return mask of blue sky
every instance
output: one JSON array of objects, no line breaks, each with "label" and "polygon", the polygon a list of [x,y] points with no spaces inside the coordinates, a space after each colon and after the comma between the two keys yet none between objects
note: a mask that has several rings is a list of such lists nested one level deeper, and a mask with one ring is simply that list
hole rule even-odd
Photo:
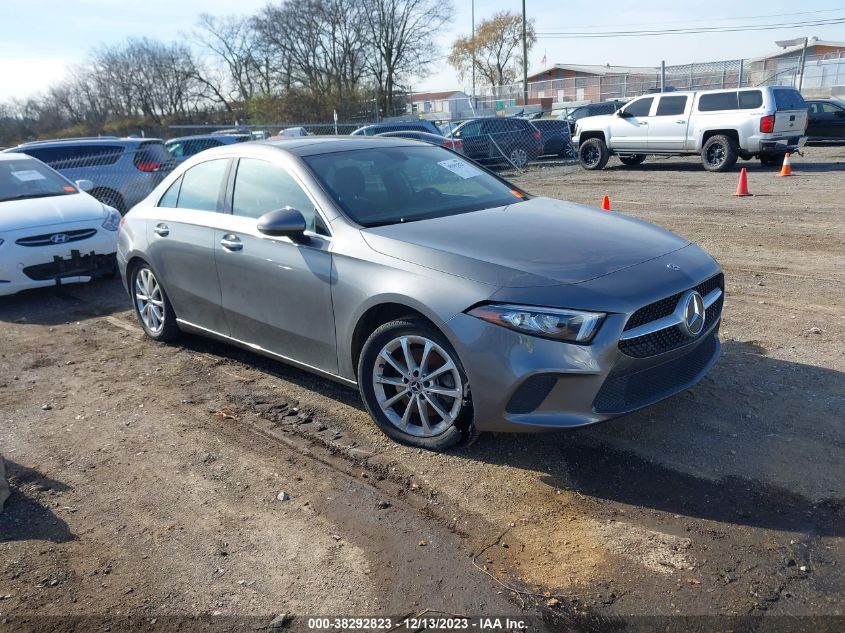
[{"label": "blue sky", "polygon": [[[83,63],[89,50],[98,44],[118,42],[130,36],[146,36],[166,40],[183,39],[191,30],[199,13],[227,14],[232,12],[251,13],[266,4],[264,0],[145,0],[0,0],[0,99],[26,96],[65,76],[67,64]],[[784,0],[750,1],[711,0],[699,3],[671,1],[623,2],[600,0],[527,0],[527,12],[541,30],[598,27],[603,30],[647,28],[675,28],[688,25],[697,26],[805,21],[816,18],[845,16],[845,0],[797,3]],[[658,65],[662,59],[671,64],[755,56],[774,50],[774,40],[816,35],[823,39],[845,41],[845,24],[750,32],[637,38],[540,40],[530,55],[530,70],[539,70],[544,53],[548,63],[608,63],[620,65]],[[470,32],[472,0],[454,0],[455,14],[440,38],[443,52],[457,35]],[[449,89],[463,86],[450,67],[442,61],[429,77],[413,82],[414,90]],[[475,0],[476,21],[499,10],[521,11],[521,0]],[[779,14],[830,9],[842,10],[828,13],[774,17]],[[749,19],[745,16],[774,16],[766,19]]]}]

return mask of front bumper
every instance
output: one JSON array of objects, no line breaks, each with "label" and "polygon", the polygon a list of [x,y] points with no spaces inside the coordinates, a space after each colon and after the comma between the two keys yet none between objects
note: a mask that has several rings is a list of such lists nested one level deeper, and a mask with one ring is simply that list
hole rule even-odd
[{"label": "front bumper", "polygon": [[[0,295],[11,295],[26,289],[50,286],[66,283],[87,282],[93,277],[115,272],[116,232],[105,230],[98,226],[96,234],[86,239],[64,244],[54,244],[39,246],[23,246],[16,244],[16,240],[39,230],[29,230],[3,234],[4,243],[0,246]],[[79,226],[63,226],[54,232],[61,233],[90,226],[86,224]]]}]

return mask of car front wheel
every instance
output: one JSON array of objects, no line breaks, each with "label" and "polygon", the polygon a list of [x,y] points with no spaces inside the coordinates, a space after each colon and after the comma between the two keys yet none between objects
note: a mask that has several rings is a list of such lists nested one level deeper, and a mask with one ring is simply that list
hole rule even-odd
[{"label": "car front wheel", "polygon": [[468,380],[457,355],[445,337],[427,322],[420,320],[397,320],[381,326],[372,333],[365,343],[359,360],[358,373],[359,388],[366,408],[380,429],[391,438],[402,443],[433,450],[444,450],[473,437],[472,410]]},{"label": "car front wheel", "polygon": [[578,154],[579,160],[582,167],[587,170],[602,170],[606,165],[610,156],[609,151],[604,141],[599,138],[590,138],[579,145]]},{"label": "car front wheel", "polygon": [[149,337],[159,341],[171,341],[178,337],[180,333],[176,320],[176,315],[164,290],[153,271],[147,263],[143,262],[133,267],[130,285],[135,312],[144,331]]}]

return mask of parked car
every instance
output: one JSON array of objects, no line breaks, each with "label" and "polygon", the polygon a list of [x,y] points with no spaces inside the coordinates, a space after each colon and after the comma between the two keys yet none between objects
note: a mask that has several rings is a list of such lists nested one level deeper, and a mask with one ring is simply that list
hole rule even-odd
[{"label": "parked car", "polygon": [[178,164],[190,157],[202,151],[223,145],[253,141],[252,134],[212,134],[210,135],[199,135],[182,137],[171,139],[165,142],[165,147]]},{"label": "parked car", "polygon": [[582,167],[589,170],[603,168],[612,154],[616,154],[625,165],[641,164],[648,154],[667,155],[700,155],[705,169],[718,172],[730,170],[739,158],[748,159],[758,157],[765,166],[780,165],[784,154],[801,147],[806,142],[805,131],[808,119],[807,106],[799,92],[793,88],[776,86],[730,90],[716,90],[649,95],[634,99],[613,115],[582,118],[578,121],[574,139]]},{"label": "parked car", "polygon": [[89,181],[72,182],[33,157],[14,153],[1,153],[0,158],[0,295],[11,295],[25,289],[68,283],[89,281],[92,277],[116,275],[115,256],[120,214],[83,191],[94,185]]},{"label": "parked car", "polygon": [[568,122],[555,119],[537,119],[531,121],[532,125],[540,132],[543,148],[541,153],[544,155],[555,155],[563,158],[568,157],[574,158],[575,155],[571,140],[570,130]]},{"label": "parked car", "polygon": [[809,141],[834,140],[845,140],[845,102],[833,99],[813,99],[807,101],[809,116],[809,122],[806,132]]},{"label": "parked car", "polygon": [[560,118],[568,123],[571,135],[575,133],[575,125],[580,119],[593,116],[608,115],[612,114],[625,105],[625,102],[620,100],[611,100],[607,101],[589,104],[577,107],[570,111],[563,114]]},{"label": "parked car", "polygon": [[386,132],[399,131],[418,131],[441,135],[440,129],[431,121],[418,119],[408,121],[400,122],[389,122],[367,125],[354,130],[350,135],[357,136],[361,135],[368,136],[372,136]]},{"label": "parked car", "polygon": [[479,431],[509,431],[566,428],[595,423],[651,404],[695,384],[717,360],[724,284],[719,265],[699,247],[663,229],[623,215],[532,195],[445,148],[398,138],[308,138],[216,147],[185,162],[126,216],[118,237],[118,265],[142,328],[150,338],[167,342],[186,330],[217,338],[358,388],[372,419],[390,438],[417,446],[443,450]]},{"label": "parked car", "polygon": [[115,208],[122,214],[148,195],[151,190],[175,167],[176,163],[159,139],[104,137],[91,137],[29,142],[5,151],[23,153],[35,157],[71,180],[85,179],[95,183],[90,194],[108,206]]},{"label": "parked car", "polygon": [[449,134],[449,138],[463,141],[464,155],[480,163],[494,165],[511,164],[518,168],[523,168],[538,157],[542,151],[543,146],[541,134],[533,124],[525,119],[504,117],[487,117],[465,121]]},{"label": "parked car", "polygon": [[395,132],[386,132],[375,135],[382,137],[390,137],[411,139],[430,143],[444,147],[463,154],[463,142],[459,139],[453,139],[440,135],[416,131],[397,131]]}]

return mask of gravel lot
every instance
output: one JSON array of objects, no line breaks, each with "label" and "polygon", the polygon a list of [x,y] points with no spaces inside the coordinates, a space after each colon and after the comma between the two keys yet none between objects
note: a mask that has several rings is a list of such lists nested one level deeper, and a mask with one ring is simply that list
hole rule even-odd
[{"label": "gravel lot", "polygon": [[768,615],[812,631],[841,630],[845,613],[845,311],[845,147],[812,147],[793,161],[794,178],[781,178],[755,161],[747,162],[752,198],[733,198],[738,173],[707,174],[695,159],[649,160],[638,168],[625,168],[614,159],[602,173],[560,166],[536,167],[513,180],[530,192],[597,206],[607,193],[615,211],[653,221],[701,244],[723,264],[727,282],[722,359],[701,385],[668,401],[587,430],[539,435],[485,435],[473,446],[442,455],[391,444],[370,423],[356,392],[254,355],[193,336],[169,347],[144,340],[118,281],[109,281],[30,292],[0,300],[0,451],[7,459],[13,493],[0,517],[0,628],[38,630],[41,617],[99,616],[89,628],[102,631],[102,621],[168,622],[167,616],[255,616],[265,623],[281,613],[294,614],[294,625],[313,614],[401,615],[429,610],[460,614],[541,615],[552,629],[564,621],[579,630],[603,630],[644,615]]}]

